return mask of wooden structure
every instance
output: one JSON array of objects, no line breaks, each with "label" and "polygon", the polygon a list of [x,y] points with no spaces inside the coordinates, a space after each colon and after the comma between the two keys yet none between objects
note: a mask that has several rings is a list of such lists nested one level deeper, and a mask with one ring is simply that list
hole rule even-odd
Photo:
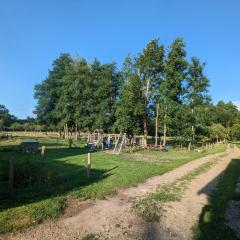
[{"label": "wooden structure", "polygon": [[98,148],[102,147],[103,143],[103,138],[104,133],[102,129],[95,129],[93,133],[88,135],[88,141],[87,139],[88,146],[90,146],[92,148]]},{"label": "wooden structure", "polygon": [[121,133],[118,137],[117,142],[116,140],[115,146],[113,152],[113,154],[120,154],[123,146],[126,142],[126,133],[122,134]]}]

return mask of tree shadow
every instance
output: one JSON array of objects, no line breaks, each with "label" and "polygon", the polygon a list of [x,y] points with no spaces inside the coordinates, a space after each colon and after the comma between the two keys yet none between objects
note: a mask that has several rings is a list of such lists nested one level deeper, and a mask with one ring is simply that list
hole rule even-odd
[{"label": "tree shadow", "polygon": [[204,206],[201,212],[198,223],[193,229],[194,235],[196,240],[208,240],[221,239],[234,240],[239,239],[231,229],[226,225],[225,216],[225,212],[228,201],[233,200],[240,200],[240,194],[235,192],[235,189],[237,181],[240,176],[240,159],[232,159],[232,160],[225,170],[222,172],[210,182],[199,191],[198,194],[206,194],[208,198],[208,205]]},{"label": "tree shadow", "polygon": [[159,228],[159,224],[157,223],[146,223],[145,225],[144,223],[143,235],[142,233],[141,239],[148,240],[158,240],[162,239],[161,229]]},{"label": "tree shadow", "polygon": [[[90,179],[87,176],[87,170],[86,163],[83,156],[78,162],[72,159],[68,159],[68,157],[78,156],[88,153],[88,148],[51,148],[46,150],[46,155],[42,160],[40,153],[32,154],[25,154],[20,151],[10,152],[0,152],[0,211],[5,209],[19,206],[58,196],[62,196],[75,190],[79,190],[95,182],[101,181],[106,178],[112,175],[111,171],[119,166],[116,166],[111,169],[91,169]],[[9,193],[8,185],[9,173],[9,159],[12,159],[14,163],[14,183],[12,191]]]}]

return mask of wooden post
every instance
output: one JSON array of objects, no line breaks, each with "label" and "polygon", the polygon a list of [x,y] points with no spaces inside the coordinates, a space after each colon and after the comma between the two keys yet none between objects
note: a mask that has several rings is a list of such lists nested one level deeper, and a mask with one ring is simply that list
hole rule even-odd
[{"label": "wooden post", "polygon": [[88,180],[90,178],[91,166],[91,153],[88,153],[87,166],[87,174]]},{"label": "wooden post", "polygon": [[70,136],[69,141],[69,148],[72,148],[72,138]]},{"label": "wooden post", "polygon": [[77,123],[75,123],[75,141],[79,140],[78,139],[78,132],[77,129],[78,131],[77,127]]},{"label": "wooden post", "polygon": [[9,191],[10,193],[13,189],[14,174],[14,164],[12,159],[9,159],[9,179],[8,183]]},{"label": "wooden post", "polygon": [[164,127],[163,140],[163,144],[165,147],[166,143],[167,139],[166,141],[167,135],[166,137],[167,133],[167,113],[165,113],[164,116],[164,124],[163,122],[164,126],[163,129]]},{"label": "wooden post", "polygon": [[45,148],[44,144],[41,148],[41,158],[44,159],[45,153]]}]

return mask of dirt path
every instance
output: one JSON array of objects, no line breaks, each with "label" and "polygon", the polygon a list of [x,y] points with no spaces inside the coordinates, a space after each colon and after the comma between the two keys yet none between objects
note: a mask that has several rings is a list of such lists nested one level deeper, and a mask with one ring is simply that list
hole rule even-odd
[{"label": "dirt path", "polygon": [[[225,153],[216,154],[192,161],[166,174],[148,179],[145,183],[140,184],[136,187],[120,190],[115,197],[110,197],[105,200],[99,200],[92,202],[79,203],[75,202],[74,212],[78,211],[77,215],[71,217],[71,211],[67,210],[65,216],[55,221],[49,221],[34,227],[32,227],[21,233],[12,234],[7,236],[8,239],[20,240],[41,239],[48,240],[61,239],[68,240],[79,239],[89,233],[95,234],[98,239],[183,239],[192,239],[191,228],[198,219],[202,208],[208,202],[208,194],[216,184],[218,177],[227,166],[233,158],[240,156],[240,150],[236,148],[232,149],[229,148]],[[142,197],[147,193],[154,192],[156,188],[159,184],[168,184],[173,182],[180,177],[185,175],[194,169],[214,158],[222,158],[220,161],[204,174],[200,175],[191,182],[190,182],[186,191],[180,202],[177,202],[164,204],[164,213],[159,223],[147,223],[130,212],[132,201],[138,197]]]}]

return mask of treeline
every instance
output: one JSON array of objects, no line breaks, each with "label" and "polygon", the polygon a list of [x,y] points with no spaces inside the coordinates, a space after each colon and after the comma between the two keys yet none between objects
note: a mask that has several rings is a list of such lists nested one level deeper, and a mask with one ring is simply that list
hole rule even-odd
[{"label": "treeline", "polygon": [[45,131],[49,130],[43,125],[40,125],[36,120],[36,119],[28,117],[25,119],[19,119],[10,113],[9,111],[4,105],[0,104],[0,131],[41,131]]},{"label": "treeline", "polygon": [[10,114],[9,111],[4,105],[0,104],[0,130],[3,130],[10,127],[17,119],[15,116]]},{"label": "treeline", "polygon": [[232,130],[238,133],[240,120],[239,111],[232,103],[219,102],[215,107],[212,103],[208,92],[209,80],[204,71],[205,65],[196,57],[188,58],[183,39],[177,37],[168,48],[160,44],[158,39],[151,40],[144,49],[136,57],[127,56],[120,70],[118,70],[115,63],[104,64],[97,60],[88,63],[83,57],[72,57],[68,54],[61,54],[55,61],[46,79],[35,87],[35,96],[37,103],[35,112],[38,122],[50,129],[62,131],[91,131],[97,128],[101,128],[106,132],[125,132],[130,136],[144,134],[144,144],[147,144],[147,135],[154,135],[157,142],[159,136],[163,136],[163,143],[166,143],[166,136],[175,136],[181,141],[189,141],[193,142],[210,138],[221,139],[233,137]]}]

